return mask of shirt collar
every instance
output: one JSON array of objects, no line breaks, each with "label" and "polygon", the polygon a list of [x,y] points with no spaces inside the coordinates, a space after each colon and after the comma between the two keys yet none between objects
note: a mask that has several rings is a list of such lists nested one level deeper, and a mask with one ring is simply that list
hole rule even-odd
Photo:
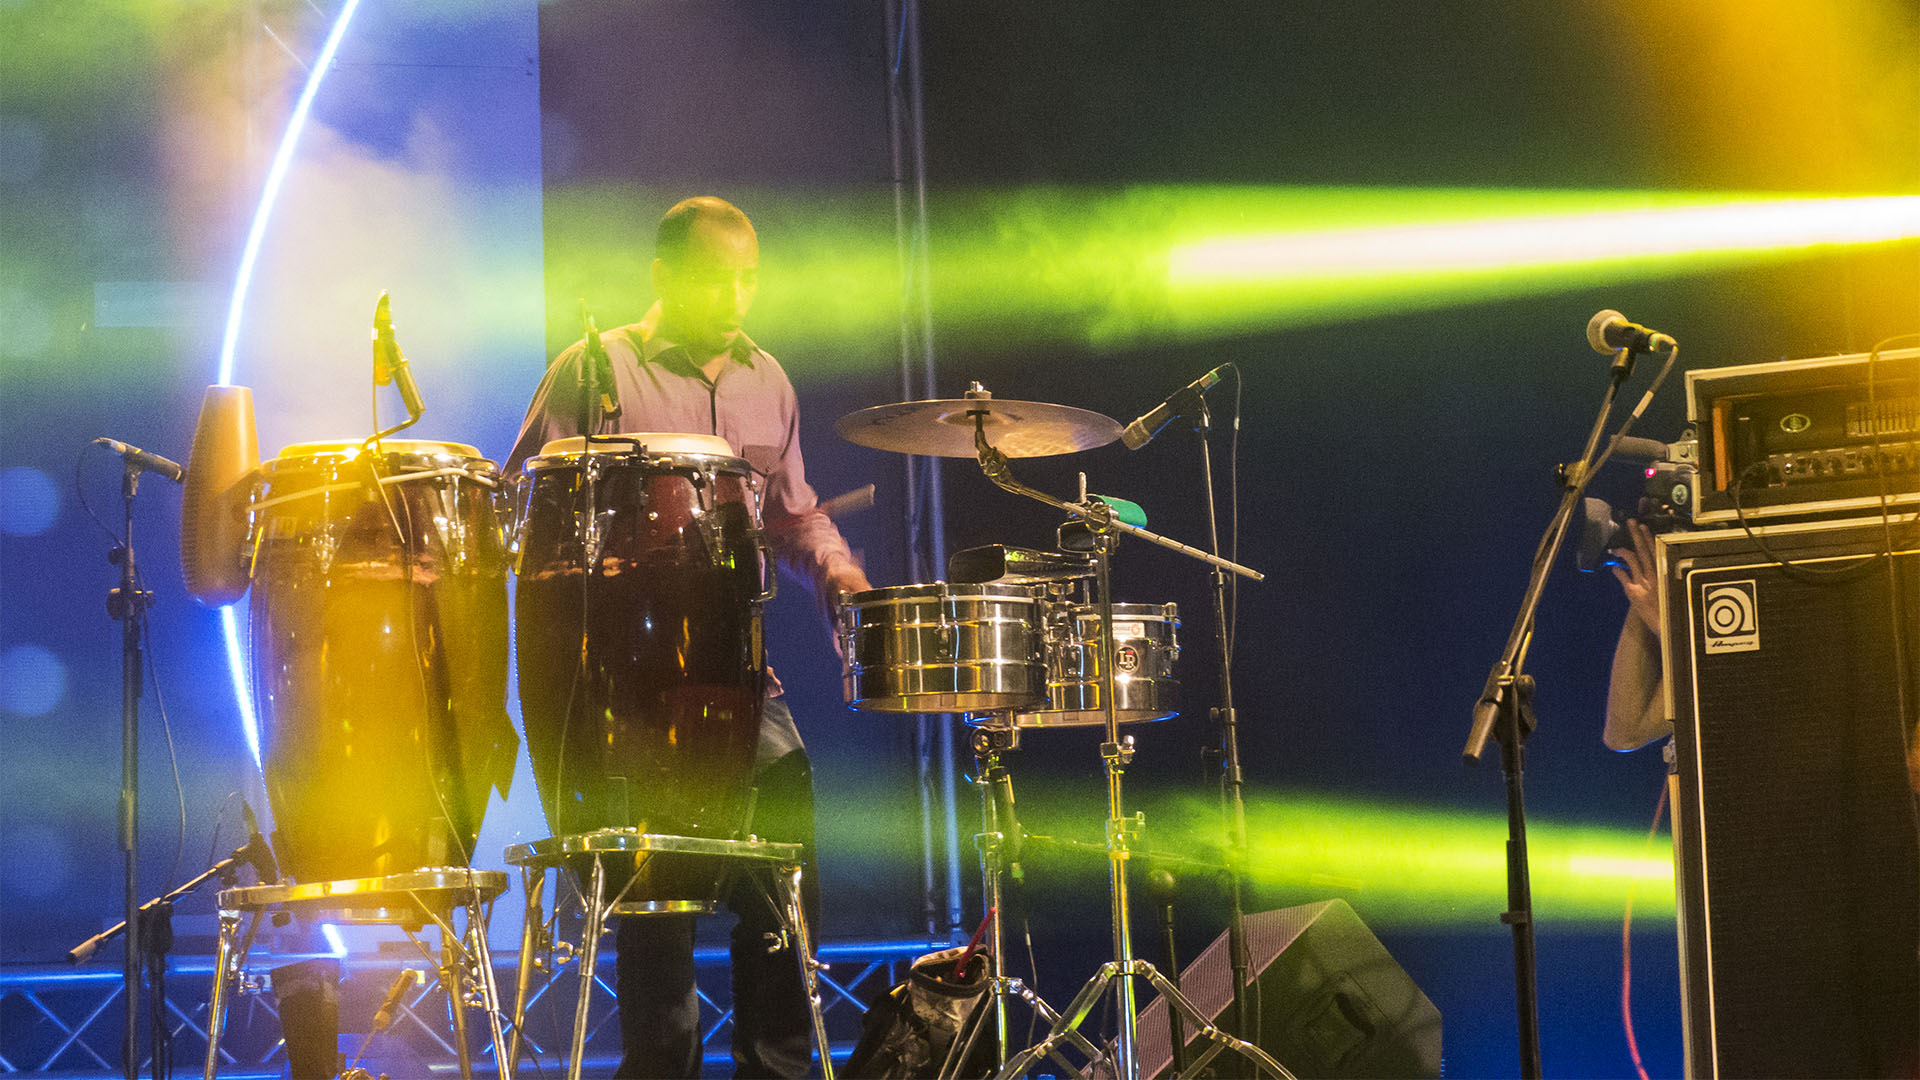
[{"label": "shirt collar", "polygon": [[[643,363],[657,363],[676,374],[704,379],[704,375],[691,360],[681,345],[664,337],[657,331],[658,307],[657,303],[640,322],[623,328]],[[751,369],[756,367],[755,356],[760,351],[758,345],[742,330],[729,349],[733,361]]]}]

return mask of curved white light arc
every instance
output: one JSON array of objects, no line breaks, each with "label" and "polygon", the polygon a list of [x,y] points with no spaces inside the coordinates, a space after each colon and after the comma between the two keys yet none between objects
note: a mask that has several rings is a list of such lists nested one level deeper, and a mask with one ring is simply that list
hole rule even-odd
[{"label": "curved white light arc", "polygon": [[[332,64],[360,0],[345,0],[313,65],[270,166],[251,223],[236,276],[222,340],[217,384],[231,385],[236,345],[243,311],[265,232],[321,82]],[[220,611],[228,664],[234,685],[247,745],[257,768],[261,762],[259,728],[240,640],[238,621],[231,604]]]}]

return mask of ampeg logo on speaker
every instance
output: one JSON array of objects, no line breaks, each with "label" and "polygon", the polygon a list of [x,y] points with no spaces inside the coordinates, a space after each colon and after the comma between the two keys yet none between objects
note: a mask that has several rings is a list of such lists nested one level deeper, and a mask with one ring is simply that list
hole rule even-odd
[{"label": "ampeg logo on speaker", "polygon": [[1755,580],[1714,583],[1704,587],[1702,598],[1704,638],[1704,653],[1710,654],[1756,651],[1760,648],[1757,618],[1757,593]]}]

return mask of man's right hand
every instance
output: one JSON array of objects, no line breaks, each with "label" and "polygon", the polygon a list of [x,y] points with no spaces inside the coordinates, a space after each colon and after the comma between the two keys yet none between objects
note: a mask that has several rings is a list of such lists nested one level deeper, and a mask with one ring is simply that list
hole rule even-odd
[{"label": "man's right hand", "polygon": [[1660,635],[1658,585],[1655,574],[1654,539],[1650,531],[1637,520],[1629,520],[1627,528],[1632,544],[1614,551],[1625,565],[1612,567],[1613,575],[1619,580],[1630,605],[1630,613],[1640,619],[1648,630],[1656,636]]}]

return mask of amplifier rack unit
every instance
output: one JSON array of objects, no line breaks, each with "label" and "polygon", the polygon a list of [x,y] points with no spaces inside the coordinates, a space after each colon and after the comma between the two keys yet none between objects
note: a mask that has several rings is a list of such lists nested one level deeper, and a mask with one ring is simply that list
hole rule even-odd
[{"label": "amplifier rack unit", "polygon": [[1699,467],[1694,477],[1693,519],[1697,524],[1828,515],[1878,510],[1884,492],[1890,504],[1920,503],[1920,349],[1883,350],[1871,364],[1867,353],[1688,371],[1686,377],[1688,420],[1697,434]]}]

